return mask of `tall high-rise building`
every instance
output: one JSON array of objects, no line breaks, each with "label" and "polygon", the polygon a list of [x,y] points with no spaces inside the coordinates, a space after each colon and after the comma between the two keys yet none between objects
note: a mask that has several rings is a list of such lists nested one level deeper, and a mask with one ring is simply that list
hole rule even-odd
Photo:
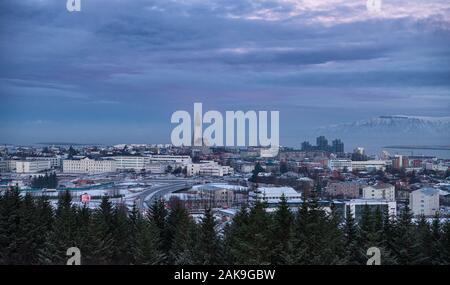
[{"label": "tall high-rise building", "polygon": [[393,168],[398,170],[403,169],[409,167],[409,159],[407,156],[399,155],[395,155],[395,157],[393,161]]},{"label": "tall high-rise building", "polygon": [[344,151],[344,144],[340,139],[336,139],[332,141],[332,151],[336,153],[343,153]]},{"label": "tall high-rise building", "polygon": [[319,136],[318,138],[317,136],[316,143],[318,150],[327,150],[328,146],[328,140],[324,137],[326,136]]},{"label": "tall high-rise building", "polygon": [[312,148],[311,144],[307,141],[303,141],[305,142],[302,142],[301,146],[301,150],[304,151],[308,151],[312,149]]}]

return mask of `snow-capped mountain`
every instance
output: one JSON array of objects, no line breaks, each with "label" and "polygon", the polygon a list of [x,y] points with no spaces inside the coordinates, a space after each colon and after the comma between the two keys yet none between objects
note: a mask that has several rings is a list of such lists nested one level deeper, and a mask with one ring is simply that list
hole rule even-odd
[{"label": "snow-capped mountain", "polygon": [[399,115],[392,115],[390,116],[384,116],[376,117],[365,120],[361,120],[349,123],[338,124],[320,128],[317,130],[316,135],[324,135],[331,139],[336,138],[342,138],[348,147],[361,146],[372,148],[379,148],[389,145],[450,145],[450,117],[427,117]]},{"label": "snow-capped mountain", "polygon": [[338,124],[325,127],[319,129],[319,132],[339,134],[356,134],[360,133],[369,134],[401,134],[422,135],[426,134],[430,135],[447,136],[450,134],[450,117],[429,117],[417,116],[395,115],[390,116],[384,116],[376,117],[366,120],[362,120],[349,123]]}]

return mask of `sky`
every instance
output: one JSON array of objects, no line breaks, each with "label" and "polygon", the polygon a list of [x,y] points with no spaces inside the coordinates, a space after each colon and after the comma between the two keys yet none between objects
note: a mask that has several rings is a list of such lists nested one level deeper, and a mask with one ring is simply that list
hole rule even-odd
[{"label": "sky", "polygon": [[282,145],[298,146],[304,139],[311,139],[314,130],[323,126],[360,120],[382,115],[450,116],[450,0],[383,0],[380,11],[367,10],[366,0],[129,0],[81,0],[82,12],[67,12],[65,0],[1,0],[0,8],[0,143],[29,144],[40,142],[114,143],[169,143],[173,125],[170,121],[171,114],[179,109],[193,113],[193,102],[202,102],[204,110],[280,111],[280,140]]}]

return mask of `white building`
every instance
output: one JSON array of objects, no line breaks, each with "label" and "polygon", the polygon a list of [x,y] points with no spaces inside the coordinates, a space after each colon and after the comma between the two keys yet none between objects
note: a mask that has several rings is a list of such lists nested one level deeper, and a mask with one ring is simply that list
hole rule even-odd
[{"label": "white building", "polygon": [[328,167],[333,171],[342,171],[345,169],[347,169],[347,171],[352,171],[352,162],[351,160],[343,159],[330,159],[328,162]]},{"label": "white building", "polygon": [[0,172],[15,172],[16,170],[16,164],[17,160],[0,160]]},{"label": "white building", "polygon": [[145,166],[145,170],[148,171],[153,174],[161,174],[165,173],[168,165],[167,165],[163,163],[152,163],[150,164],[146,164]]},{"label": "white building", "polygon": [[170,166],[174,169],[178,167],[183,167],[193,162],[192,161],[190,156],[180,155],[152,155],[148,156],[115,156],[110,158],[116,161],[117,169],[124,170],[132,170],[139,171],[144,170],[149,171],[153,173],[164,173],[166,168]]},{"label": "white building", "polygon": [[16,171],[16,162],[18,161],[14,160],[10,160],[9,159],[8,164],[9,171],[14,172]]},{"label": "white building", "polygon": [[385,170],[387,162],[384,160],[369,160],[367,161],[352,161],[351,164],[352,170],[364,171],[379,170]]},{"label": "white building", "polygon": [[145,168],[149,161],[149,157],[135,156],[115,156],[110,158],[116,161],[116,168],[122,170],[131,170],[140,171]]},{"label": "white building", "polygon": [[344,217],[348,216],[347,215],[347,210],[351,210],[350,211],[354,218],[359,219],[361,216],[365,206],[367,205],[371,211],[378,207],[382,208],[387,207],[389,215],[396,216],[397,212],[397,205],[395,201],[380,200],[368,199],[370,200],[364,199],[354,199],[345,202]]},{"label": "white building", "polygon": [[33,160],[29,161],[16,161],[15,164],[16,165],[15,169],[16,173],[36,173],[42,171],[47,170],[51,168],[51,162],[48,160]]},{"label": "white building", "polygon": [[8,172],[10,171],[9,168],[9,164],[7,160],[0,160],[0,173]]},{"label": "white building", "polygon": [[363,198],[366,199],[373,199],[380,200],[395,201],[395,188],[393,185],[385,183],[379,183],[381,182],[377,183],[377,184],[364,187],[363,188]]},{"label": "white building", "polygon": [[432,188],[422,188],[417,190],[410,193],[410,202],[409,200],[410,207],[414,215],[419,215],[432,216],[436,214],[439,210],[439,190]]},{"label": "white building", "polygon": [[240,167],[240,172],[245,173],[250,173],[255,169],[255,165],[253,164],[242,164]]},{"label": "white building", "polygon": [[113,172],[117,169],[115,160],[95,160],[87,158],[76,160],[63,160],[63,173],[101,173]]},{"label": "white building", "polygon": [[302,202],[301,198],[301,194],[290,187],[260,187],[255,191],[249,192],[249,201],[251,202],[260,201],[264,201],[270,204],[277,204],[281,202],[282,195],[284,195],[288,203],[300,203]]},{"label": "white building", "polygon": [[449,165],[443,163],[439,163],[437,164],[429,162],[425,164],[425,168],[428,170],[439,171],[443,171],[441,172],[447,171],[448,168],[449,170]]},{"label": "white building", "polygon": [[200,163],[190,164],[187,165],[187,175],[190,176],[198,175],[209,176],[220,176],[229,175],[233,174],[234,171],[232,167],[228,166],[221,166],[221,165],[214,161],[201,161]]},{"label": "white building", "polygon": [[26,160],[37,160],[46,161],[50,161],[50,166],[53,168],[58,168],[62,166],[62,160],[63,160],[61,156],[54,156],[52,157],[27,157]]},{"label": "white building", "polygon": [[186,155],[152,155],[149,157],[150,163],[155,163],[159,162],[162,163],[179,164],[184,166],[192,163],[192,160],[190,156]]}]

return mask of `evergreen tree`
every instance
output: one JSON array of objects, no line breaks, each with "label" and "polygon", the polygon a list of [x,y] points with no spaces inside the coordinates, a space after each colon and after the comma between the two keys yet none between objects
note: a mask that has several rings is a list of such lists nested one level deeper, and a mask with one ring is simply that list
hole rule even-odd
[{"label": "evergreen tree", "polygon": [[283,193],[281,200],[275,213],[271,227],[272,255],[271,264],[288,264],[291,258],[290,254],[292,250],[293,228],[294,217],[289,208],[286,198]]},{"label": "evergreen tree", "polygon": [[231,225],[225,230],[225,244],[226,250],[229,254],[228,259],[234,264],[258,265],[266,264],[270,264],[271,260],[271,254],[270,250],[271,240],[271,234],[270,225],[272,224],[270,216],[266,213],[266,204],[262,202],[257,201],[249,210],[246,205],[243,205],[239,212],[235,216]]},{"label": "evergreen tree", "polygon": [[345,247],[346,257],[345,264],[352,265],[360,265],[364,264],[359,245],[359,240],[358,229],[354,219],[353,214],[350,209],[350,206],[346,210],[345,221],[344,225]]},{"label": "evergreen tree", "polygon": [[417,260],[413,260],[418,264],[427,264],[427,265],[431,264],[430,256],[431,256],[432,243],[432,239],[430,227],[425,217],[422,214],[417,222],[416,230],[418,246],[417,253]]},{"label": "evergreen tree", "polygon": [[199,244],[198,249],[199,257],[198,264],[213,265],[222,264],[223,262],[222,245],[216,229],[217,223],[212,212],[210,208],[207,208],[205,211],[204,217],[201,222],[199,229]]},{"label": "evergreen tree", "polygon": [[[320,186],[317,184],[315,189],[311,193],[311,197],[309,198],[305,196],[301,207],[298,212],[295,241],[296,245],[296,251],[294,260],[296,264],[309,264],[314,265],[339,263],[339,254],[331,249],[335,246],[334,245],[336,232],[331,223],[331,217],[327,215],[319,203],[318,194],[320,191]],[[332,237],[329,236],[332,232]]]},{"label": "evergreen tree", "polygon": [[271,218],[266,211],[267,206],[265,202],[257,201],[250,210],[248,218],[248,223],[247,227],[248,233],[248,239],[246,240],[247,246],[251,253],[250,255],[246,256],[245,264],[260,265],[270,264],[271,260],[270,255],[270,246],[271,242],[270,237],[271,231],[270,233]]},{"label": "evergreen tree", "polygon": [[246,264],[248,260],[248,256],[252,254],[251,249],[248,243],[250,234],[248,230],[249,222],[249,211],[248,206],[244,204],[234,217],[233,222],[225,227],[224,232],[224,242],[226,262],[228,264]]},{"label": "evergreen tree", "polygon": [[0,195],[0,264],[19,264],[19,260],[17,254],[19,245],[17,242],[20,232],[20,209],[22,201],[18,187],[12,187],[12,189],[5,191],[3,195]]},{"label": "evergreen tree", "polygon": [[252,177],[248,180],[255,183],[259,182],[258,181],[258,174],[262,172],[264,172],[264,170],[259,162],[258,161],[255,165],[255,167],[253,171],[252,172]]},{"label": "evergreen tree", "polygon": [[113,247],[113,253],[112,257],[114,264],[125,265],[132,263],[132,257],[128,247],[129,245],[129,235],[131,230],[128,219],[128,210],[125,204],[120,204],[115,207],[113,211],[112,227]]},{"label": "evergreen tree", "polygon": [[190,246],[192,245],[192,236],[189,235],[193,226],[193,223],[181,201],[175,200],[167,219],[167,234],[165,237],[169,243],[169,250],[167,254],[168,259],[167,260],[169,264],[185,265],[194,263]]},{"label": "evergreen tree", "polygon": [[89,253],[88,260],[85,260],[84,264],[95,264],[104,265],[113,263],[114,253],[114,227],[113,223],[114,215],[114,211],[112,205],[107,196],[103,196],[99,207],[94,210],[89,228],[90,238],[88,243],[89,249]]},{"label": "evergreen tree", "polygon": [[442,254],[443,258],[443,264],[450,265],[450,217],[447,217],[446,221],[442,227],[442,236],[440,242],[440,246],[443,250]]},{"label": "evergreen tree", "polygon": [[438,265],[445,264],[445,249],[442,247],[443,233],[441,226],[440,219],[440,215],[438,214],[437,213],[433,219],[431,226],[431,234],[430,257],[430,264],[434,265]]},{"label": "evergreen tree", "polygon": [[72,198],[70,193],[67,191],[59,196],[58,206],[55,212],[55,217],[52,229],[49,233],[47,237],[45,246],[40,253],[40,262],[46,264],[65,264],[67,258],[66,254],[69,247],[77,247],[76,241],[77,233],[77,221],[76,208],[72,204]]},{"label": "evergreen tree", "polygon": [[36,199],[35,224],[37,231],[37,235],[36,239],[37,247],[39,252],[45,247],[46,238],[52,230],[54,219],[54,210],[46,196],[42,196]]},{"label": "evergreen tree", "polygon": [[395,233],[396,226],[396,221],[395,217],[390,215],[388,207],[384,207],[382,212],[383,214],[383,229],[381,235],[381,241],[380,243],[382,247],[382,264],[387,265],[394,265],[398,263],[395,256],[396,242],[396,231]]},{"label": "evergreen tree", "polygon": [[328,225],[326,237],[328,244],[329,250],[331,251],[330,258],[327,264],[343,264],[345,257],[345,243],[344,234],[341,228],[341,224],[343,217],[334,204],[332,203],[330,207],[331,212],[328,218]]},{"label": "evergreen tree", "polygon": [[305,191],[304,193],[303,202],[299,208],[296,216],[295,223],[294,227],[295,233],[293,241],[294,245],[293,258],[293,263],[298,264],[307,264],[308,261],[306,255],[307,240],[308,238],[307,234],[308,228],[309,222],[310,224],[309,217],[309,200]]},{"label": "evergreen tree", "polygon": [[420,244],[417,239],[417,235],[415,231],[415,227],[411,220],[413,216],[408,206],[407,205],[401,213],[398,221],[395,227],[395,232],[393,253],[396,257],[397,261],[400,265],[410,265],[419,264],[422,262],[419,250]]},{"label": "evergreen tree", "polygon": [[157,264],[161,261],[161,256],[158,250],[159,233],[156,227],[153,223],[146,221],[138,210],[135,204],[134,204],[129,217],[131,229],[130,234],[129,241],[131,252],[132,258],[131,263],[133,264],[150,265]]},{"label": "evergreen tree", "polygon": [[158,233],[158,248],[161,255],[163,255],[161,262],[165,263],[164,262],[165,258],[168,257],[171,244],[171,242],[167,225],[167,220],[168,212],[166,208],[165,203],[162,199],[156,199],[150,207],[149,212],[148,210],[147,218],[150,223],[155,226]]},{"label": "evergreen tree", "polygon": [[27,194],[21,203],[19,211],[19,224],[18,231],[16,239],[13,243],[17,244],[15,262],[18,264],[36,264],[38,260],[37,261],[38,251],[38,238],[40,228],[38,227],[36,214],[37,212],[35,202],[31,195]]},{"label": "evergreen tree", "polygon": [[70,145],[68,152],[68,159],[73,159],[73,156],[77,155],[77,151],[71,146]]}]

